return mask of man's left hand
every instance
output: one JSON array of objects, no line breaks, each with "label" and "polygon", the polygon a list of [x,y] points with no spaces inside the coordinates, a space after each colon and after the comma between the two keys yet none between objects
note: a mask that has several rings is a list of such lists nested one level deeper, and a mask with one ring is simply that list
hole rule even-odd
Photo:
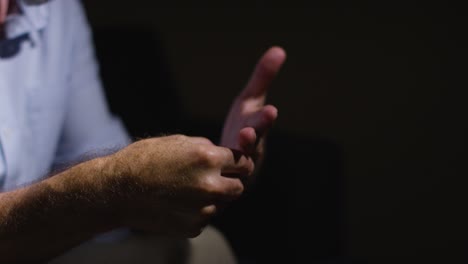
[{"label": "man's left hand", "polygon": [[240,151],[245,154],[251,156],[256,160],[261,159],[263,151],[263,142],[268,130],[273,124],[277,117],[278,111],[276,107],[272,105],[265,105],[267,92],[274,78],[275,78],[286,58],[286,53],[282,48],[276,47],[271,47],[263,56],[258,63],[248,84],[236,99],[235,99],[225,122],[221,139],[221,146]]}]

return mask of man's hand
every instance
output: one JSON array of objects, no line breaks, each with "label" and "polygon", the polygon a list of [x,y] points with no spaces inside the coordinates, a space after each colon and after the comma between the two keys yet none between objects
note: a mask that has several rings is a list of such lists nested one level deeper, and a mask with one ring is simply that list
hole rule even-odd
[{"label": "man's hand", "polygon": [[268,89],[280,69],[286,58],[286,53],[282,48],[276,47],[271,47],[260,60],[257,65],[250,80],[245,88],[235,100],[225,121],[222,135],[220,145],[229,148],[241,151],[256,158],[260,158],[263,151],[263,145],[262,143],[267,132],[277,117],[277,107],[270,105],[265,105],[265,102]]},{"label": "man's hand", "polygon": [[193,237],[198,235],[219,207],[239,197],[245,189],[239,178],[230,178],[221,175],[238,175],[242,177],[251,174],[254,169],[252,160],[223,147],[214,146],[208,139],[182,136],[178,135],[138,141],[114,154],[84,162],[47,179],[13,191],[0,193],[0,263],[33,263],[44,262],[100,233],[121,227],[126,227],[165,235],[181,237]]},{"label": "man's hand", "polygon": [[195,138],[178,135],[173,136],[149,139],[137,142],[117,153],[108,157],[109,170],[108,175],[110,186],[117,186],[124,199],[118,199],[119,214],[122,215],[122,224],[132,228],[167,235],[190,237],[197,236],[215,213],[218,206],[238,198],[243,192],[244,187],[240,179],[221,176],[234,174],[247,176],[253,172],[254,166],[252,160],[242,156],[238,156],[230,149],[216,146],[207,139],[203,138]]}]

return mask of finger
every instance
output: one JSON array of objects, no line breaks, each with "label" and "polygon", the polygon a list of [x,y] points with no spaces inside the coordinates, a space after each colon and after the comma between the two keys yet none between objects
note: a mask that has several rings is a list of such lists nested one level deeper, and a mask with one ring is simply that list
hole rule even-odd
[{"label": "finger", "polygon": [[244,186],[241,180],[242,179],[231,177],[220,176],[219,181],[220,179],[220,185],[221,183],[224,187],[224,191],[222,195],[218,196],[216,203],[220,205],[221,205],[226,202],[230,202],[235,200],[237,199],[243,194],[244,190]]},{"label": "finger", "polygon": [[277,108],[271,105],[266,105],[268,106],[265,106],[259,111],[251,115],[247,120],[246,125],[254,128],[257,134],[257,137],[261,137],[265,132],[268,129],[272,126],[278,115],[278,111]]},{"label": "finger", "polygon": [[209,176],[204,178],[202,183],[202,187],[204,191],[204,198],[200,200],[203,201],[205,205],[208,204],[215,204],[217,205],[223,202],[228,202],[238,198],[244,191],[244,186],[240,178],[236,177],[226,176],[222,172],[217,174],[213,174]]},{"label": "finger", "polygon": [[[268,130],[266,130],[264,134],[260,137],[257,137],[257,135],[254,129],[250,127],[241,130],[239,137],[240,146],[243,152],[250,157],[251,157],[255,164],[257,164],[258,160],[263,156],[264,146],[264,142],[268,132]],[[248,135],[249,134],[253,132],[254,136]]]},{"label": "finger", "polygon": [[218,208],[213,204],[205,206],[200,210],[201,217],[204,219],[210,218],[216,215]]},{"label": "finger", "polygon": [[254,164],[252,160],[248,157],[244,155],[240,152],[236,150],[232,150],[227,148],[221,147],[217,147],[222,160],[221,161],[221,172],[224,174],[222,175],[229,174],[248,175],[252,173],[254,169]]},{"label": "finger", "polygon": [[254,128],[250,127],[246,127],[246,128],[241,129],[239,133],[239,145],[242,151],[248,155],[252,153],[255,149],[255,143],[257,139],[257,136]]},{"label": "finger", "polygon": [[272,47],[267,51],[259,61],[246,87],[241,94],[241,97],[245,98],[248,97],[259,97],[265,95],[266,92],[271,83],[279,71],[282,65],[286,59],[286,53],[282,48],[278,47]]}]

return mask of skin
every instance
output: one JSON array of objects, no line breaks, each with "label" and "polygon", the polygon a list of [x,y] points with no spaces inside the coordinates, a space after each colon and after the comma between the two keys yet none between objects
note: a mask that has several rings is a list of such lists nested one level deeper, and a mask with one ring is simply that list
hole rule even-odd
[{"label": "skin", "polygon": [[2,25],[5,21],[7,14],[9,4],[9,0],[0,0],[0,26],[2,26]]},{"label": "skin", "polygon": [[244,188],[239,178],[229,178],[221,175],[227,173],[235,173],[239,175],[249,175],[254,167],[252,160],[242,156],[237,158],[231,150],[213,145],[205,138],[194,138],[179,135],[138,141],[115,154],[85,162],[59,174],[33,185],[10,192],[0,194],[0,261],[4,263],[45,261],[102,232],[121,227],[126,227],[174,237],[196,237],[215,213],[217,204],[233,200],[241,195]]},{"label": "skin", "polygon": [[[11,0],[0,0],[0,27],[4,25],[2,24],[5,22],[7,15],[9,4]],[[50,0],[24,0],[24,3],[28,5],[37,5],[42,4],[49,1]]]},{"label": "skin", "polygon": [[233,149],[236,149],[258,158],[262,153],[263,149],[263,142],[268,130],[272,126],[278,115],[278,111],[276,107],[272,105],[265,105],[268,89],[281,68],[286,59],[286,53],[281,47],[271,47],[259,61],[248,83],[244,89],[234,101],[225,122],[220,145]]},{"label": "skin", "polygon": [[5,263],[46,261],[95,236],[100,233],[121,227],[126,227],[174,237],[196,237],[220,207],[238,198],[244,191],[243,182],[251,176],[263,150],[263,142],[267,132],[277,117],[277,108],[265,104],[267,90],[286,58],[285,52],[280,47],[273,47],[261,58],[247,86],[234,101],[225,122],[220,146],[215,145],[207,139],[179,135],[155,138],[138,141],[112,155],[97,158],[77,165],[52,177],[22,188],[8,192],[0,193],[0,262]]}]

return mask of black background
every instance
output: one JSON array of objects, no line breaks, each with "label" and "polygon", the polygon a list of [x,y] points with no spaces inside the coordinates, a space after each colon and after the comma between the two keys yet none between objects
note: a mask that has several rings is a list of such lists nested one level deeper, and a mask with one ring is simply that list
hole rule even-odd
[{"label": "black background", "polygon": [[365,2],[309,1],[305,2],[253,0],[247,1],[195,1],[191,2],[101,0],[84,2],[93,28],[104,81],[112,109],[124,119],[130,132],[137,138],[163,133],[181,133],[207,136],[216,141],[231,100],[244,85],[258,57],[271,45],[282,45],[290,57],[271,90],[269,101],[280,108],[280,117],[269,139],[267,160],[256,184],[247,195],[217,218],[215,223],[227,236],[243,262],[263,263],[275,260],[291,263],[465,263],[468,259],[467,246],[467,132],[466,51],[464,9],[448,2]]}]

